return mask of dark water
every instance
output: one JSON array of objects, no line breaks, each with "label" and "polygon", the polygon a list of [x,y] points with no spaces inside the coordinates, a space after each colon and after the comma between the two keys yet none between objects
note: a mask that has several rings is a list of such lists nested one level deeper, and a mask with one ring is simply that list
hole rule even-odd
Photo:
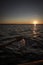
[{"label": "dark water", "polygon": [[28,62],[36,60],[43,60],[43,25],[37,25],[33,24],[35,25],[0,25],[0,55],[1,63],[2,65],[5,64],[10,64],[11,63],[16,65],[16,64]]},{"label": "dark water", "polygon": [[43,38],[43,25],[35,25],[37,26],[33,25],[0,25],[0,34],[2,37],[0,39],[3,38],[11,37],[23,35],[24,36],[29,36],[34,35],[34,32],[33,31],[37,32],[35,33],[42,36]]}]

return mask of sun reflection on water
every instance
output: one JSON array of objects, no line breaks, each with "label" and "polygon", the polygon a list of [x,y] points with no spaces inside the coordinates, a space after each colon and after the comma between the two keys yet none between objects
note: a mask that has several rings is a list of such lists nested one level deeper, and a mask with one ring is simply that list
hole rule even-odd
[{"label": "sun reflection on water", "polygon": [[36,34],[37,34],[36,30],[37,32],[36,24],[34,24],[33,29],[33,37],[37,37]]},{"label": "sun reflection on water", "polygon": [[34,24],[33,30],[33,34],[36,34],[36,28],[37,30],[36,25],[37,24]]}]

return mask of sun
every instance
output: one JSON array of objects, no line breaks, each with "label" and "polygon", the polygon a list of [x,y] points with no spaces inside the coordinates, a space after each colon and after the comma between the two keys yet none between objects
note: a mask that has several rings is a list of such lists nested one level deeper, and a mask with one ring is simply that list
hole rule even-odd
[{"label": "sun", "polygon": [[38,21],[33,21],[33,24],[38,24]]}]

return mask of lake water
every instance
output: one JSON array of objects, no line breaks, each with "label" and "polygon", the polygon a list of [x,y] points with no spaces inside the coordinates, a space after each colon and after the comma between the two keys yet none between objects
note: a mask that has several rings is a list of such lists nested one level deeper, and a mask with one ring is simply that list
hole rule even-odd
[{"label": "lake water", "polygon": [[[43,59],[43,25],[38,25],[38,24],[36,25],[35,23],[34,25],[25,25],[24,24],[23,25],[21,24],[21,25],[18,24],[18,25],[0,25],[0,48],[2,45],[5,45],[4,48],[6,48],[4,49],[5,50],[5,49],[10,49],[10,50],[7,50],[7,53],[9,52],[10,53],[10,52],[13,52],[14,53],[14,56],[16,54],[16,55],[20,55],[20,57],[18,56],[18,58],[19,60],[18,60],[18,64],[20,61],[22,64],[24,62],[30,61],[31,59],[35,59],[36,61],[37,59],[39,60],[39,59]],[[20,38],[20,40],[16,41],[17,39]],[[9,45],[7,45],[8,43]],[[19,37],[17,38],[17,37]],[[23,57],[25,57],[23,58]],[[15,61],[17,61],[15,60]],[[23,36],[23,37],[22,36]],[[22,37],[22,38],[21,38]],[[10,43],[10,44],[9,43]],[[0,52],[1,53],[1,52]],[[2,55],[3,55],[3,54]],[[26,54],[26,55],[25,55]],[[24,58],[25,58],[25,59]],[[24,60],[23,60],[24,59]],[[4,62],[5,62],[5,61]]]},{"label": "lake water", "polygon": [[0,35],[2,35],[2,37],[7,37],[20,35],[29,36],[33,35],[34,37],[35,34],[42,35],[43,37],[43,25],[0,25]]}]

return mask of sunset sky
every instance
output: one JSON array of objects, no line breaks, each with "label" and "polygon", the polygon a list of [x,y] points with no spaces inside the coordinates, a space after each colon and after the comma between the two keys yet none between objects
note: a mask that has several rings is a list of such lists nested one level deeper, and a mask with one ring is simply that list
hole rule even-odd
[{"label": "sunset sky", "polygon": [[37,21],[39,25],[40,24],[43,24],[43,0],[1,0],[0,3],[0,24],[32,24],[34,22],[32,21]]}]

